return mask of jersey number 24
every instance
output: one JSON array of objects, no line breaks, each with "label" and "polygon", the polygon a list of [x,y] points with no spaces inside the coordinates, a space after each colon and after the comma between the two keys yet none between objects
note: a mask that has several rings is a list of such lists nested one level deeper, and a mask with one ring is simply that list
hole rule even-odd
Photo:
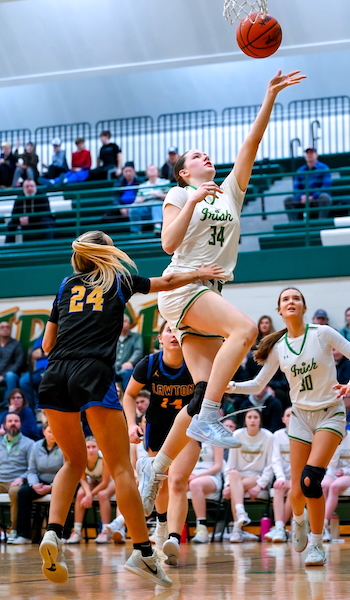
[{"label": "jersey number 24", "polygon": [[102,311],[104,302],[103,295],[103,291],[101,286],[97,286],[88,294],[86,298],[87,289],[83,286],[78,285],[73,287],[71,291],[71,295],[69,307],[69,313],[76,312],[83,312],[85,304],[92,304],[92,311]]}]

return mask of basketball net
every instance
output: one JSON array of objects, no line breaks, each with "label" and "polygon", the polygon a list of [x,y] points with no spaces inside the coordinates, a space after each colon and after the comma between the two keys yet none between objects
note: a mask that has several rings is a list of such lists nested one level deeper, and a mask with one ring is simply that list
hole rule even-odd
[{"label": "basketball net", "polygon": [[[264,16],[264,15],[268,14],[267,0],[225,0],[224,5],[224,9],[223,16],[232,24],[237,20],[243,21],[247,18],[249,18],[251,22],[255,22],[258,15]],[[251,14],[256,11],[257,15],[254,20],[251,18]]]}]

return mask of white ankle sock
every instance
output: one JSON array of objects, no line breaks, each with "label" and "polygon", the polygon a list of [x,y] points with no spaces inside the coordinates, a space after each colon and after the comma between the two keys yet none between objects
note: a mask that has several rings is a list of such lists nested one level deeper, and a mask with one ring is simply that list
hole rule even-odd
[{"label": "white ankle sock", "polygon": [[124,519],[123,515],[119,515],[116,520],[117,523],[119,527],[123,527],[125,523],[125,519]]},{"label": "white ankle sock", "polygon": [[154,462],[153,463],[153,468],[156,473],[159,473],[164,474],[168,469],[172,463],[174,459],[171,459],[167,456],[161,451],[159,451],[155,458]]},{"label": "white ankle sock", "polygon": [[324,527],[327,527],[328,529],[329,525],[329,520],[325,518],[324,521]]},{"label": "white ankle sock", "polygon": [[305,516],[303,512],[302,514],[297,516],[298,515],[293,514],[293,519],[299,524],[303,523],[305,519]]},{"label": "white ankle sock", "polygon": [[313,546],[315,544],[319,545],[322,545],[323,538],[322,533],[320,534],[315,534],[311,533],[310,536],[310,542]]},{"label": "white ankle sock", "polygon": [[210,400],[204,397],[202,405],[198,418],[201,419],[205,419],[206,415],[214,410],[219,410],[221,406],[221,403],[215,402]]},{"label": "white ankle sock", "polygon": [[235,506],[236,512],[237,514],[241,514],[243,512],[244,514],[245,510],[244,504],[236,504]]},{"label": "white ankle sock", "polygon": [[75,521],[74,526],[74,531],[79,534],[81,534],[82,528],[82,523],[76,523]]},{"label": "white ankle sock", "polygon": [[284,522],[282,521],[276,521],[275,524],[276,528],[284,528],[285,526]]}]

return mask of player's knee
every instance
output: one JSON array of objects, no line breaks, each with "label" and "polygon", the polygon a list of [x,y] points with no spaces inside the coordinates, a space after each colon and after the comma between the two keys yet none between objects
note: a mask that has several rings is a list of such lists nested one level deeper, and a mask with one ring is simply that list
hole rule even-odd
[{"label": "player's knee", "polygon": [[301,489],[305,497],[310,498],[319,498],[323,495],[322,485],[322,481],[325,475],[326,469],[309,465],[306,465],[302,471],[300,485],[301,483]]},{"label": "player's knee", "polygon": [[207,382],[201,381],[195,385],[194,393],[193,397],[187,406],[188,415],[192,417],[200,412],[201,407],[204,397],[207,385]]},{"label": "player's knee", "polygon": [[188,485],[188,479],[187,477],[183,477],[179,474],[180,475],[173,476],[169,476],[168,485],[170,495],[171,494],[181,494],[186,493]]},{"label": "player's knee", "polygon": [[254,343],[258,335],[258,329],[256,325],[253,321],[250,321],[246,323],[245,332],[246,340],[250,347],[253,343]]}]

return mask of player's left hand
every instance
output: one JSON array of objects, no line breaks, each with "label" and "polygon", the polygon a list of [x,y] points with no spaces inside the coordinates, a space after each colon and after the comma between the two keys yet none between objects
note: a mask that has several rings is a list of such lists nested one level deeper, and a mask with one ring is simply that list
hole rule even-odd
[{"label": "player's left hand", "polygon": [[198,279],[203,280],[218,279],[222,279],[225,277],[225,273],[223,268],[215,263],[215,264],[210,265],[206,265],[203,263],[199,269],[197,271],[197,275]]},{"label": "player's left hand", "polygon": [[285,75],[282,74],[282,70],[279,70],[276,76],[272,78],[272,79],[269,83],[269,90],[277,94],[286,87],[300,83],[300,81],[306,78],[306,75],[300,75],[301,71],[294,71],[289,73]]},{"label": "player's left hand", "polygon": [[346,396],[350,395],[350,383],[348,384],[337,384],[333,386],[333,389],[338,390],[337,398],[342,398]]}]

